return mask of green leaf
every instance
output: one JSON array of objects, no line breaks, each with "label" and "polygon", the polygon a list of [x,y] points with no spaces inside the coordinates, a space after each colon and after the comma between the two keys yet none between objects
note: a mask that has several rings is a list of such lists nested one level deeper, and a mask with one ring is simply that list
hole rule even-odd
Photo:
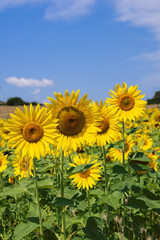
[{"label": "green leaf", "polygon": [[119,165],[115,165],[113,168],[113,173],[116,174],[128,174],[128,173],[123,166]]},{"label": "green leaf", "polygon": [[23,238],[28,235],[38,227],[39,227],[39,225],[35,223],[31,222],[27,222],[29,223],[21,223],[15,227],[14,234],[12,240],[21,240]]},{"label": "green leaf", "polygon": [[83,211],[88,207],[88,203],[85,201],[80,201],[79,206],[78,204],[78,209]]},{"label": "green leaf", "polygon": [[141,197],[140,197],[137,199],[144,201],[146,205],[150,208],[155,209],[160,209],[160,200],[153,200],[146,198],[148,197],[143,196]]},{"label": "green leaf", "polygon": [[68,171],[69,176],[76,174],[80,172],[82,172],[88,170],[91,166],[92,168],[93,164],[82,164],[80,165],[79,165],[75,167],[71,167]]},{"label": "green leaf", "polygon": [[94,240],[105,240],[105,239],[101,231],[97,226],[97,224],[95,218],[91,217],[89,217],[87,221],[86,227],[84,228],[82,228],[82,229],[86,235],[87,238]]},{"label": "green leaf", "polygon": [[137,209],[147,209],[147,207],[144,201],[143,200],[137,199],[133,197],[129,198],[129,199],[127,203],[127,207]]},{"label": "green leaf", "polygon": [[78,224],[82,226],[83,225],[84,227],[83,222],[84,221],[83,217],[76,217],[78,216],[73,217],[66,215],[66,228],[67,228],[75,224],[78,225]]},{"label": "green leaf", "polygon": [[109,195],[107,195],[103,194],[100,198],[103,202],[111,206],[115,209],[117,209],[119,205],[119,202],[121,198],[121,192],[117,191],[115,191]]},{"label": "green leaf", "polygon": [[74,207],[77,205],[75,205],[73,200],[62,197],[57,197],[55,201],[54,202],[55,205],[62,206],[70,206]]},{"label": "green leaf", "polygon": [[118,238],[120,240],[127,240],[129,239],[124,236],[122,238],[122,234],[118,232],[119,233],[115,232],[115,234]]},{"label": "green leaf", "polygon": [[12,187],[7,187],[3,188],[3,192],[0,193],[0,197],[5,196],[10,196],[14,198],[16,198],[16,196],[20,195],[20,194],[28,192],[26,188],[23,186],[16,186]]},{"label": "green leaf", "polygon": [[126,134],[129,135],[133,133],[134,133],[141,128],[142,128],[142,126],[138,126],[140,127],[133,128]]},{"label": "green leaf", "polygon": [[52,163],[44,167],[42,167],[38,169],[37,168],[37,172],[45,172],[49,170],[53,169],[58,166],[56,164],[52,164]]},{"label": "green leaf", "polygon": [[104,192],[104,191],[100,189],[93,189],[90,191],[90,195],[93,195],[98,197],[98,198],[105,193]]},{"label": "green leaf", "polygon": [[138,161],[141,162],[145,162],[149,163],[150,161],[149,157],[143,153],[142,152],[138,152],[134,154],[132,160]]},{"label": "green leaf", "polygon": [[[53,181],[50,179],[44,179],[46,180],[41,180],[37,182],[38,186],[38,188],[46,188],[53,189]],[[34,189],[35,187],[35,185],[33,184],[29,186],[28,185],[28,189]]]},{"label": "green leaf", "polygon": [[70,198],[70,199],[75,197],[78,196],[80,195],[78,194],[81,194],[79,190],[77,188],[76,190],[70,189],[66,187],[64,191],[64,194],[66,198]]}]

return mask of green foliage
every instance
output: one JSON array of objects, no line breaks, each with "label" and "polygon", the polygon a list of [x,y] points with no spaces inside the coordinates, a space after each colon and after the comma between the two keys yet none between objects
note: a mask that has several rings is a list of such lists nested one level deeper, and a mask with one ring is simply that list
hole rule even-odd
[{"label": "green foliage", "polygon": [[147,99],[148,104],[159,104],[160,102],[160,91],[156,91],[153,98],[149,99]]},{"label": "green foliage", "polygon": [[13,106],[20,105],[24,105],[24,102],[21,98],[17,97],[12,97],[14,98],[9,98],[6,103],[6,105]]}]

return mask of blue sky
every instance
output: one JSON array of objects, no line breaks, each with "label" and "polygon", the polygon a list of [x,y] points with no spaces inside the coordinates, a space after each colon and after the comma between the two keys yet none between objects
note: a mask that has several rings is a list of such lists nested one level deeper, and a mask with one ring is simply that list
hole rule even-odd
[{"label": "blue sky", "polygon": [[0,0],[0,100],[6,101],[8,98],[17,96],[27,101],[47,102],[47,96],[54,97],[54,92],[60,92],[64,94],[66,88],[71,93],[71,91],[80,89],[80,96],[82,96],[87,92],[90,99],[95,100],[105,100],[108,96],[108,91],[114,87],[118,83],[122,84],[124,80],[128,86],[137,84],[142,93],[146,95],[145,99],[153,97],[154,93],[160,89],[160,0],[88,0]]}]

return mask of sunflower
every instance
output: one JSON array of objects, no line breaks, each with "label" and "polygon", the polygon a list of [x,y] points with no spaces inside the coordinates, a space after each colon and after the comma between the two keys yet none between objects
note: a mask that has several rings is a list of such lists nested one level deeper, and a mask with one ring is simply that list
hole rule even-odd
[{"label": "sunflower", "polygon": [[58,119],[58,124],[57,128],[59,135],[57,142],[57,149],[62,148],[63,151],[67,151],[73,149],[75,152],[79,146],[80,149],[82,145],[84,145],[86,140],[90,140],[92,134],[95,134],[97,131],[96,123],[96,119],[98,119],[97,114],[90,105],[91,100],[87,100],[87,93],[78,101],[80,89],[75,93],[73,90],[70,96],[66,89],[64,97],[61,93],[54,93],[56,100],[50,97],[47,98],[52,102],[44,104],[48,107],[48,110],[52,112],[53,119]]},{"label": "sunflower", "polygon": [[157,165],[158,167],[158,162],[155,161],[157,160],[159,156],[156,155],[155,152],[150,152],[152,153],[146,153],[146,154],[151,161],[147,164],[151,167],[150,168],[155,170],[156,172],[158,170]]},{"label": "sunflower", "polygon": [[121,88],[120,84],[116,84],[116,87],[114,88],[115,92],[111,90],[110,89],[111,93],[109,93],[112,98],[107,98],[107,102],[112,108],[116,110],[119,115],[119,119],[122,120],[126,121],[127,119],[131,120],[135,120],[135,118],[142,116],[145,110],[145,106],[147,103],[146,101],[142,100],[141,99],[146,95],[140,95],[141,90],[137,90],[138,88],[138,86],[137,85],[133,86],[130,86],[128,90],[127,88],[127,84],[124,82]]},{"label": "sunflower", "polygon": [[16,158],[13,159],[14,174],[15,176],[19,176],[19,180],[24,177],[34,176],[33,175],[32,171],[33,167],[33,163],[32,159],[27,157],[23,157],[19,155],[17,155]]},{"label": "sunflower", "polygon": [[4,155],[2,151],[0,153],[0,173],[6,170],[8,162],[7,159],[7,155]]},{"label": "sunflower", "polygon": [[97,163],[97,160],[91,160],[91,156],[87,156],[86,154],[82,155],[76,155],[74,158],[74,163],[70,163],[69,162],[70,166],[75,167],[84,164],[93,164],[90,168],[85,171],[80,172],[76,174],[70,176],[69,178],[73,178],[72,182],[74,186],[76,184],[79,190],[82,186],[82,188],[85,189],[89,190],[89,188],[93,188],[94,185],[96,185],[95,181],[99,181],[99,179],[101,176],[99,174],[101,170],[102,166],[101,168],[100,163]]},{"label": "sunflower", "polygon": [[[158,164],[159,163],[155,161],[157,160],[159,156],[158,157],[155,153],[155,151],[150,152],[152,153],[145,153],[150,160],[150,162],[146,163],[148,162],[143,162],[144,165],[148,165],[151,169],[151,170],[154,169],[157,173],[158,167],[157,169]],[[145,170],[143,171],[137,171],[138,174],[143,174],[149,171],[150,170]]]},{"label": "sunflower", "polygon": [[12,118],[12,119],[9,120],[10,124],[9,129],[10,131],[8,144],[12,144],[12,148],[16,148],[15,153],[21,153],[22,157],[27,156],[32,157],[30,158],[36,157],[40,160],[40,155],[44,157],[48,151],[49,153],[50,147],[49,149],[49,144],[52,144],[57,135],[56,136],[57,128],[57,124],[53,121],[52,116],[48,111],[47,113],[47,109],[44,107],[40,109],[40,105],[38,104],[35,109],[35,111],[33,107],[31,103],[30,105],[30,109],[28,109],[24,104],[24,114],[18,107],[14,114],[10,114]]},{"label": "sunflower", "polygon": [[[131,136],[131,135],[126,136],[126,133],[125,135],[125,149],[124,154],[125,160],[127,159],[129,154],[132,150],[133,144],[134,146],[134,141]],[[111,148],[109,151],[109,152],[114,160],[115,161],[117,160],[121,162],[122,164],[123,160],[123,153],[121,149],[117,148]],[[122,140],[122,136],[121,138],[118,140]]]},{"label": "sunflower", "polygon": [[107,143],[110,143],[117,139],[118,131],[119,133],[119,128],[118,124],[117,119],[115,116],[115,111],[112,109],[108,107],[107,107],[105,103],[103,105],[103,101],[101,100],[99,105],[98,102],[93,102],[93,108],[99,113],[100,119],[97,126],[98,126],[99,130],[98,131],[95,135],[93,135],[92,141],[92,145],[96,143],[98,147],[99,146],[105,146],[107,141]]},{"label": "sunflower", "polygon": [[149,138],[149,136],[145,134],[144,134],[140,136],[138,140],[138,144],[140,148],[140,150],[145,151],[146,151],[152,147],[153,143],[153,139]]}]

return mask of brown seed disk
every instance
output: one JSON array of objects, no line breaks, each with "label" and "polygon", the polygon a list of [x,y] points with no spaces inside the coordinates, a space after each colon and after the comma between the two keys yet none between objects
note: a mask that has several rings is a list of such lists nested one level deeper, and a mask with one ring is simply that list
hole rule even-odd
[{"label": "brown seed disk", "polygon": [[35,123],[29,122],[31,123],[27,123],[23,129],[23,135],[24,139],[28,141],[29,142],[36,142],[40,140],[42,138],[43,134],[43,130],[41,126],[40,126],[36,123]]},{"label": "brown seed disk", "polygon": [[68,136],[73,136],[79,134],[82,130],[85,124],[85,117],[84,113],[80,110],[73,107],[64,107],[59,113],[57,117],[59,120],[59,124],[57,128],[59,129],[60,133],[61,133]]},{"label": "brown seed disk", "polygon": [[121,109],[125,111],[129,111],[130,110],[134,107],[135,103],[135,101],[133,97],[131,95],[127,94],[123,94],[122,97],[121,95],[118,101],[118,104]]}]

